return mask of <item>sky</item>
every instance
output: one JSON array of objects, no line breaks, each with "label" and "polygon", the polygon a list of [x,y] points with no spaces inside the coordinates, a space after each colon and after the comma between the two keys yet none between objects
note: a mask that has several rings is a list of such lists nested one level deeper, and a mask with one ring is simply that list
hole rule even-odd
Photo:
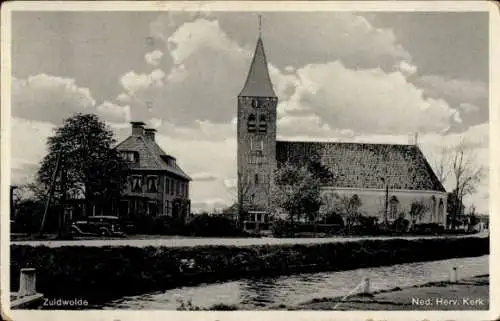
[{"label": "sky", "polygon": [[[14,12],[12,17],[12,135],[12,178],[14,185],[32,181],[46,150],[46,139],[63,120],[76,112],[94,112],[111,127],[118,142],[130,135],[130,121],[144,121],[158,130],[157,139],[163,150],[177,158],[178,163],[193,179],[190,190],[193,210],[227,207],[235,200],[236,154],[236,97],[244,83],[258,35],[258,13],[252,12]],[[477,165],[488,169],[489,124],[488,119],[488,13],[370,12],[263,12],[262,17],[262,35],[272,81],[279,99],[278,112],[278,139],[349,141],[405,144],[418,132],[418,144],[432,165],[437,162],[441,148],[468,139]],[[479,212],[488,212],[488,179],[487,174],[474,194],[465,199],[466,204],[474,204]],[[445,181],[445,187],[451,192],[452,178]]]}]

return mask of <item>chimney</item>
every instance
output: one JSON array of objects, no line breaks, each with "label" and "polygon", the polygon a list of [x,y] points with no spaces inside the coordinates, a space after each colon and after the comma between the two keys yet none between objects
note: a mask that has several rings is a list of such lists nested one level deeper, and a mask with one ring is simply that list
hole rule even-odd
[{"label": "chimney", "polygon": [[131,122],[132,128],[132,135],[135,136],[144,136],[144,127],[145,123],[143,122],[137,121],[139,122]]},{"label": "chimney", "polygon": [[145,132],[145,137],[151,140],[151,141],[155,141],[155,134],[156,130],[152,128],[147,128],[143,131]]}]

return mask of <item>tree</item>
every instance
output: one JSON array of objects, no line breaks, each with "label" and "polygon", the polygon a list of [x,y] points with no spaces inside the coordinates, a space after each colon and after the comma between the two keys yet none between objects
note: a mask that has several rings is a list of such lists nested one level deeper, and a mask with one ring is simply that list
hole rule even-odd
[{"label": "tree", "polygon": [[[463,200],[466,195],[470,195],[476,191],[477,186],[483,178],[485,173],[484,167],[477,164],[476,161],[476,156],[470,147],[470,144],[465,140],[463,140],[452,149],[451,162],[451,173],[454,183],[454,192],[459,204],[463,204]],[[456,225],[456,217],[463,214],[462,207],[460,206],[455,208],[455,210],[452,214],[452,229],[455,229]]]},{"label": "tree", "polygon": [[302,214],[317,213],[321,204],[320,185],[319,179],[312,174],[305,166],[296,166],[289,163],[285,163],[273,172],[273,183],[271,186],[271,206],[274,213],[284,211],[288,217],[288,219],[293,227],[294,220],[300,218]]},{"label": "tree", "polygon": [[346,225],[349,232],[354,223],[358,221],[361,215],[359,210],[362,204],[361,200],[357,194],[356,194],[351,197],[345,196],[339,197],[337,202],[337,206],[338,212],[342,213],[345,218]]},{"label": "tree", "polygon": [[241,172],[238,172],[237,183],[237,212],[238,210],[237,217],[237,225],[239,229],[243,228],[243,221],[246,215],[244,207],[245,200],[247,199],[249,195],[251,190],[251,185],[249,176]]},{"label": "tree", "polygon": [[419,200],[411,203],[410,209],[410,213],[409,214],[412,221],[412,225],[415,225],[418,221],[422,220],[423,217],[427,211],[428,208],[423,200]]},{"label": "tree", "polygon": [[[90,211],[91,205],[97,202],[106,203],[119,197],[126,180],[126,164],[114,148],[115,141],[111,130],[93,114],[83,114],[78,113],[68,118],[64,122],[47,141],[48,153],[43,159],[38,174],[38,181],[46,191],[52,183],[52,178],[56,176],[54,195],[54,201],[63,206],[64,199],[69,192],[77,193],[82,196],[87,204],[87,211]],[[58,154],[61,160],[59,173],[54,176]]]}]

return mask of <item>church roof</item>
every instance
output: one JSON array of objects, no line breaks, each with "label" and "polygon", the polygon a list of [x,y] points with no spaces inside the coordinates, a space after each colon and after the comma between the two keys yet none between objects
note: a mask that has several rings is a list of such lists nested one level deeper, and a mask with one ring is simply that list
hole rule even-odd
[{"label": "church roof", "polygon": [[167,158],[176,159],[171,156],[167,155],[155,141],[140,135],[131,135],[115,147],[119,151],[128,151],[137,152],[139,156],[138,163],[129,164],[129,167],[134,170],[166,171],[178,176],[187,180],[192,180],[176,163],[170,164],[167,162]]},{"label": "church roof", "polygon": [[321,164],[330,169],[334,176],[333,181],[330,185],[341,188],[378,189],[384,189],[386,182],[390,189],[413,190],[428,190],[445,192],[444,188],[437,178],[425,157],[418,147],[413,145],[377,144],[330,142],[305,142],[277,141],[276,148],[276,155],[278,166],[286,162],[301,164],[313,155],[319,156]]},{"label": "church roof", "polygon": [[242,90],[239,95],[240,97],[244,96],[251,97],[276,97],[271,80],[269,74],[267,62],[266,57],[264,50],[262,39],[259,37],[256,47],[252,62],[248,73],[246,81]]}]

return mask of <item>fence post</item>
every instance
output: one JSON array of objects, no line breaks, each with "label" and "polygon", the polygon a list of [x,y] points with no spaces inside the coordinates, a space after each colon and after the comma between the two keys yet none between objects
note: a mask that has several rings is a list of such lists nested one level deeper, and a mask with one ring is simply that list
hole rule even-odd
[{"label": "fence post", "polygon": [[456,283],[458,281],[457,268],[455,267],[453,267],[450,274],[450,283]]},{"label": "fence post", "polygon": [[36,270],[33,268],[22,268],[20,274],[19,296],[27,296],[36,294]]},{"label": "fence post", "polygon": [[364,277],[363,280],[363,294],[369,294],[370,292],[370,281],[369,277]]}]

